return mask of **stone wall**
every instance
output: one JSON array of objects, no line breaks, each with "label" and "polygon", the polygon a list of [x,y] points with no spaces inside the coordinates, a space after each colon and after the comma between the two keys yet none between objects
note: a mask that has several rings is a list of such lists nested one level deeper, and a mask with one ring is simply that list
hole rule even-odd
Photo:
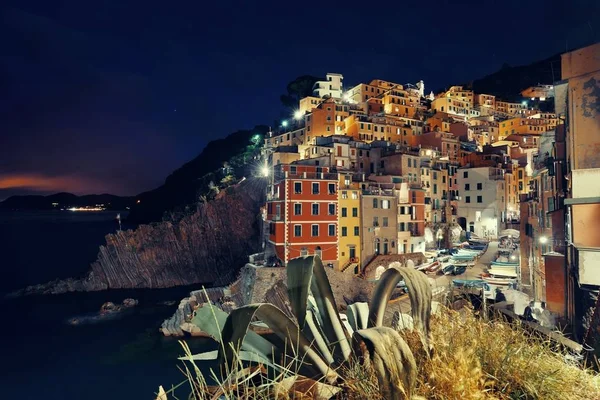
[{"label": "stone wall", "polygon": [[425,262],[426,258],[423,253],[408,253],[404,254],[400,254],[378,255],[365,267],[364,272],[365,279],[370,280],[375,279],[375,271],[378,266],[382,266],[386,267],[393,262],[398,262],[405,267],[407,260],[412,260],[415,266],[419,265]]}]

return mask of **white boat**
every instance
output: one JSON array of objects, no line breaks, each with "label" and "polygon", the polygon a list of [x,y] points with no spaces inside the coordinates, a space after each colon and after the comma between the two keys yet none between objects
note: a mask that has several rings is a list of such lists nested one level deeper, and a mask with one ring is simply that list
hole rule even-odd
[{"label": "white boat", "polygon": [[497,277],[504,278],[517,278],[517,275],[516,270],[504,269],[502,269],[490,268],[487,273],[495,278]]},{"label": "white boat", "polygon": [[502,278],[490,277],[482,276],[482,278],[486,283],[494,285],[508,285],[512,284],[516,282],[516,279]]}]

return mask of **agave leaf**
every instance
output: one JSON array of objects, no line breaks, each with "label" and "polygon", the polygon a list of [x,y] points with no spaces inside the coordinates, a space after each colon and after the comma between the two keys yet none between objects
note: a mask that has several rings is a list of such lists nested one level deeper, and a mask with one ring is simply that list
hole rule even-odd
[{"label": "agave leaf", "polygon": [[[255,316],[270,327],[276,335],[286,343],[293,351],[297,351],[296,357],[304,362],[308,368],[318,375],[324,377],[328,382],[333,383],[337,382],[338,376],[314,349],[308,340],[295,323],[288,318],[280,309],[271,304],[261,303],[241,307],[232,311],[227,320],[222,332],[222,339],[225,344],[219,351],[219,359],[223,362],[231,363],[236,353],[238,353],[251,321]],[[288,349],[280,349],[283,353]]]},{"label": "agave leaf", "polygon": [[[276,371],[284,371],[286,369],[274,363],[272,359],[266,358],[262,355],[255,352],[241,350],[234,356],[238,359],[242,361],[249,362],[266,365]],[[218,360],[218,350],[200,353],[189,356],[184,356],[178,357],[178,360],[185,361],[199,361],[203,362],[216,361]]]},{"label": "agave leaf", "polygon": [[224,325],[228,315],[227,313],[219,308],[207,303],[195,311],[194,316],[191,321],[191,323],[210,336],[215,340],[219,342],[221,341],[221,331]]},{"label": "agave leaf", "polygon": [[371,301],[369,315],[369,327],[377,327],[382,326],[386,308],[391,295],[398,282],[403,279],[407,287],[411,305],[411,315],[413,319],[414,327],[421,332],[421,338],[428,349],[429,338],[432,295],[431,287],[424,274],[413,269],[403,268],[396,269],[391,267],[383,273],[376,287]]},{"label": "agave leaf", "polygon": [[369,308],[368,303],[362,302],[358,302],[348,305],[346,314],[348,319],[348,322],[354,331],[368,328],[368,324]]},{"label": "agave leaf", "polygon": [[[218,342],[221,342],[221,331],[225,324],[229,314],[219,308],[207,303],[196,311],[191,323],[195,325]],[[249,330],[244,338],[242,345],[242,349],[259,354],[262,358],[270,359],[273,352],[273,345],[268,341],[255,332]]]},{"label": "agave leaf", "polygon": [[356,354],[363,363],[371,365],[377,377],[381,394],[384,399],[392,400],[409,399],[414,389],[417,376],[417,369],[414,357],[408,345],[394,329],[387,327],[375,327],[354,332],[352,343]]},{"label": "agave leaf", "polygon": [[396,311],[395,311],[393,315],[392,322],[392,327],[397,330],[404,330],[402,329],[410,330],[414,330],[414,324],[413,319],[410,315]]},{"label": "agave leaf", "polygon": [[310,286],[313,274],[313,261],[312,257],[299,257],[289,261],[286,269],[287,279],[288,296],[292,310],[299,324],[300,328],[304,327]]},{"label": "agave leaf", "polygon": [[340,318],[334,296],[331,287],[321,260],[318,256],[306,257],[312,258],[313,268],[313,278],[311,281],[311,292],[314,297],[319,313],[322,325],[321,326],[332,349],[332,353],[335,360],[342,361],[348,360],[351,354],[351,347],[349,337]]},{"label": "agave leaf", "polygon": [[303,331],[307,337],[316,347],[319,351],[321,355],[327,363],[333,364],[334,360],[325,338],[325,336],[320,326],[317,322],[313,311],[309,309],[306,316],[306,323],[305,327]]}]

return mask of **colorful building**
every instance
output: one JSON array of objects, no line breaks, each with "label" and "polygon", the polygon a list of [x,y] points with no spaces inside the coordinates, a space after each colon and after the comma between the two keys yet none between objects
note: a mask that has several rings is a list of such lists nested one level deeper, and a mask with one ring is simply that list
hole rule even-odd
[{"label": "colorful building", "polygon": [[304,255],[315,254],[321,256],[323,262],[335,266],[338,262],[338,215],[337,211],[338,203],[338,174],[330,172],[329,168],[310,165],[281,164],[273,167],[273,180],[270,186],[267,198],[267,221],[269,225],[269,242],[278,258],[285,264],[291,259]]}]

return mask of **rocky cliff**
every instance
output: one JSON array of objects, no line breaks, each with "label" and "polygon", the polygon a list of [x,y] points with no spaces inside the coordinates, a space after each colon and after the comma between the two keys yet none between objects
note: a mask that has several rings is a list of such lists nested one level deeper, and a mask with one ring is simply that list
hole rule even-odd
[{"label": "rocky cliff", "polygon": [[247,179],[220,192],[214,200],[199,205],[194,213],[186,216],[175,222],[166,221],[149,225],[141,225],[135,230],[122,231],[106,236],[106,245],[100,247],[98,258],[91,266],[91,270],[83,280],[71,279],[28,287],[18,294],[61,293],[71,291],[87,291],[129,288],[162,288],[199,283],[221,285],[231,283],[247,260],[248,254],[256,253],[260,247],[260,208],[264,201],[265,181],[257,178]]}]

